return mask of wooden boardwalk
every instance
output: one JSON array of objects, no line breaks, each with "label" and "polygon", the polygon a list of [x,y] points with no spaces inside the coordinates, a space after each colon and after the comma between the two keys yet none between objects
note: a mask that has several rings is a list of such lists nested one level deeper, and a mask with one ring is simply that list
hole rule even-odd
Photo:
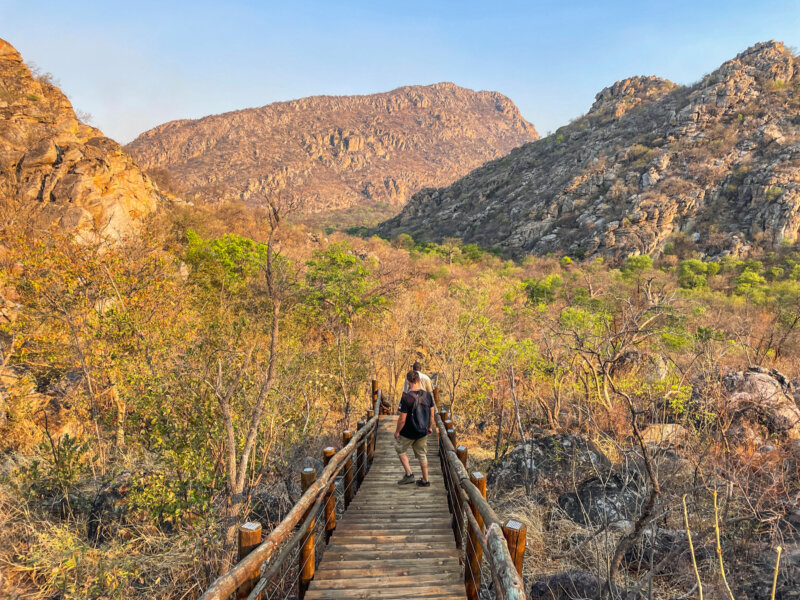
[{"label": "wooden boardwalk", "polygon": [[[377,599],[429,599],[466,600],[464,576],[454,538],[446,493],[442,477],[436,433],[428,438],[428,454],[430,487],[422,488],[415,485],[396,485],[403,473],[395,451],[393,437],[397,416],[381,418],[372,466],[351,504],[338,523],[305,596],[306,600]],[[418,463],[411,453],[410,458],[415,477],[421,477]]]}]

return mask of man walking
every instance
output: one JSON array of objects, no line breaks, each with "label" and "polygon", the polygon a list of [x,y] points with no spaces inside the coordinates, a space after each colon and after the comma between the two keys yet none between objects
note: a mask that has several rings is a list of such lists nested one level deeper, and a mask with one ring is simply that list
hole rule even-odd
[{"label": "man walking", "polygon": [[[422,389],[432,394],[433,392],[433,387],[431,378],[426,374],[422,372],[421,364],[416,360],[413,364],[412,368],[419,375],[421,388]],[[404,381],[403,393],[409,392],[409,384],[407,378],[405,382]]]},{"label": "man walking", "polygon": [[407,452],[409,448],[413,449],[415,456],[419,462],[422,473],[422,479],[417,480],[416,484],[421,487],[429,487],[427,456],[427,436],[432,433],[432,425],[434,421],[434,410],[432,394],[421,387],[420,374],[415,368],[407,373],[406,378],[407,391],[403,393],[399,409],[399,416],[395,433],[395,448],[405,473],[404,477],[398,481],[399,485],[414,483],[414,478]]}]

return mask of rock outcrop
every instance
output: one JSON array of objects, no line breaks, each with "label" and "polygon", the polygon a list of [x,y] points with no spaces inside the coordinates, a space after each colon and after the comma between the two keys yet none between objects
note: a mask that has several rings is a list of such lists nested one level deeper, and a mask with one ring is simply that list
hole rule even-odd
[{"label": "rock outcrop", "polygon": [[638,253],[660,254],[672,237],[679,236],[694,244],[701,255],[746,254],[756,246],[772,248],[784,241],[795,242],[800,230],[800,62],[779,42],[766,42],[749,48],[691,87],[682,87],[654,77],[633,77],[602,90],[588,113],[546,138],[520,147],[501,159],[490,162],[446,188],[423,190],[412,198],[400,214],[381,225],[378,231],[391,237],[402,232],[422,240],[457,236],[468,242],[501,249],[513,255],[559,253],[580,257],[598,254],[615,259]]},{"label": "rock outcrop", "polygon": [[611,465],[608,459],[593,442],[578,435],[568,434],[543,435],[537,434],[524,444],[520,444],[490,467],[487,476],[487,482],[494,489],[508,489],[524,486],[527,477],[529,486],[542,486],[542,479],[564,479],[568,483],[595,475],[603,475],[610,471]]},{"label": "rock outcrop", "polygon": [[112,238],[118,238],[136,231],[141,218],[155,210],[161,198],[157,189],[116,142],[106,137],[98,130],[80,122],[67,98],[47,77],[34,77],[18,52],[8,43],[0,39],[0,208],[7,224],[17,220],[35,221],[42,226],[55,224],[68,231],[89,229]]},{"label": "rock outcrop", "polygon": [[[769,370],[759,367],[754,367],[746,371],[729,371],[722,374],[719,381],[699,381],[694,387],[690,402],[693,412],[699,413],[706,412],[724,412],[729,415],[730,423],[729,434],[739,438],[754,441],[772,436],[780,436],[796,440],[800,439],[800,406],[795,397],[794,385],[776,370]],[[754,427],[764,428],[762,432],[754,431]]]},{"label": "rock outcrop", "polygon": [[302,211],[309,213],[356,207],[402,206],[411,195],[426,186],[446,185],[480,165],[538,137],[534,127],[522,118],[515,104],[497,92],[466,90],[448,82],[433,85],[404,87],[382,94],[337,97],[325,96],[311,97],[191,120],[168,122],[144,133],[126,147],[142,167],[158,177],[164,177],[186,199],[259,201],[268,195],[289,194],[298,200]]}]

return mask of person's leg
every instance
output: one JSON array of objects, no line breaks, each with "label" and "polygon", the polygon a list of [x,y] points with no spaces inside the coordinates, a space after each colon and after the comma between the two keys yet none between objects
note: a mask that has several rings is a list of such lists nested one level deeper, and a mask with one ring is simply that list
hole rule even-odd
[{"label": "person's leg", "polygon": [[424,461],[420,461],[420,467],[422,472],[423,480],[427,482],[428,480],[429,482],[428,475],[428,469],[427,460]]},{"label": "person's leg", "polygon": [[425,482],[429,481],[428,476],[427,451],[427,436],[414,441],[413,448],[415,455],[419,462],[422,473],[422,480]]},{"label": "person's leg", "polygon": [[395,449],[398,455],[398,457],[404,470],[404,477],[397,483],[400,484],[413,483],[414,478],[407,453],[408,448],[412,445],[412,440],[406,438],[401,435],[395,443]]},{"label": "person's leg", "polygon": [[[410,466],[410,462],[407,454],[401,454],[399,457],[401,463],[404,469],[405,475],[412,475],[412,470]],[[425,467],[425,473],[427,469],[427,464]]]}]

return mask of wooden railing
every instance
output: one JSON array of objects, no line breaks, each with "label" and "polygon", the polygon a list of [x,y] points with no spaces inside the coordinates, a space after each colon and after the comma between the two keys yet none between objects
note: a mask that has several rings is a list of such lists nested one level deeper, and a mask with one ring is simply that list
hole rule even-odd
[{"label": "wooden railing", "polygon": [[373,379],[371,398],[372,407],[358,424],[356,432],[345,430],[342,435],[343,447],[337,452],[331,446],[323,450],[324,468],[319,477],[314,469],[306,469],[300,474],[304,494],[281,522],[261,541],[261,524],[245,523],[239,529],[239,559],[232,569],[217,579],[201,596],[201,600],[226,600],[234,595],[238,598],[258,598],[272,579],[282,571],[295,566],[287,564],[290,557],[297,556],[297,596],[302,599],[313,575],[315,566],[317,517],[324,514],[322,542],[326,543],[336,525],[335,478],[343,473],[344,509],[349,505],[365,476],[373,458],[381,403],[381,393]]},{"label": "wooden railing", "polygon": [[506,600],[524,600],[525,596],[522,574],[526,537],[525,526],[519,521],[509,520],[503,524],[486,500],[486,477],[480,472],[467,473],[468,448],[464,445],[457,445],[455,428],[448,412],[439,408],[438,388],[433,391],[436,407],[435,418],[439,436],[440,455],[450,511],[453,517],[452,524],[457,546],[462,552],[467,600],[478,600],[482,582],[481,559],[486,559],[492,575],[496,597]]},{"label": "wooden railing", "polygon": [[[347,509],[372,463],[380,415],[393,411],[382,410],[381,393],[372,380],[371,408],[359,423],[356,432],[345,430],[342,435],[343,447],[337,452],[332,446],[323,450],[324,469],[318,477],[315,469],[306,469],[300,474],[304,494],[282,521],[261,541],[261,525],[247,522],[239,528],[239,560],[231,570],[217,579],[199,600],[226,600],[231,597],[253,600],[263,597],[276,598],[296,596],[301,600],[314,576],[318,545],[326,544],[336,526],[336,476],[343,478],[342,507]],[[502,523],[486,499],[486,479],[482,473],[467,471],[468,447],[457,443],[455,427],[447,411],[439,408],[438,389],[434,389],[436,407],[435,418],[438,433],[439,453],[456,544],[461,552],[467,600],[478,600],[482,584],[482,564],[485,559],[491,573],[495,598],[506,600],[525,600],[522,571],[526,535],[524,524],[512,519]],[[270,582],[290,570],[296,573],[296,577],[276,593],[267,595],[265,591]]]}]

